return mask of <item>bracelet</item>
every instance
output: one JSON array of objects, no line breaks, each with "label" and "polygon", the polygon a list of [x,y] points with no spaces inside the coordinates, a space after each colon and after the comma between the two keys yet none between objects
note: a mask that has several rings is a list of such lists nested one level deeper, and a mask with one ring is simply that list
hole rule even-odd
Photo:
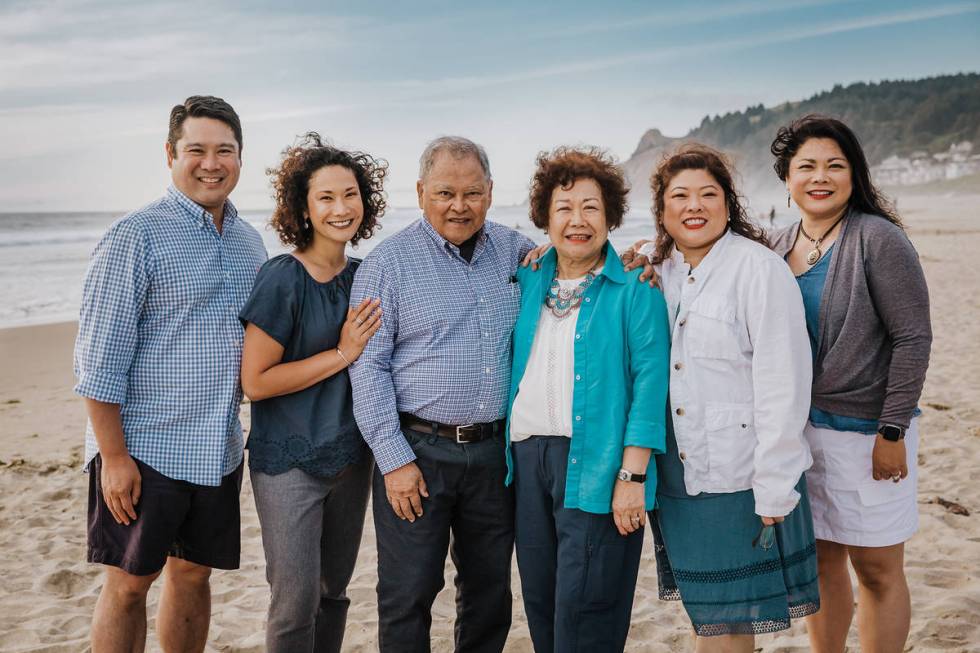
[{"label": "bracelet", "polygon": [[338,345],[338,347],[335,348],[338,354],[346,364],[350,368],[353,364],[344,354]]}]

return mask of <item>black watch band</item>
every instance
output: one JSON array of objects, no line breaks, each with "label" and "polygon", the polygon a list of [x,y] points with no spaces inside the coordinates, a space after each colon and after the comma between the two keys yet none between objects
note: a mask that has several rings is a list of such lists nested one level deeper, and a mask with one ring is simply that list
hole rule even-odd
[{"label": "black watch band", "polygon": [[884,424],[879,427],[878,432],[884,439],[889,441],[894,442],[904,439],[905,435],[905,429],[896,425]]},{"label": "black watch band", "polygon": [[646,481],[646,474],[637,474],[625,469],[620,469],[617,474],[617,479],[624,481],[641,483]]}]

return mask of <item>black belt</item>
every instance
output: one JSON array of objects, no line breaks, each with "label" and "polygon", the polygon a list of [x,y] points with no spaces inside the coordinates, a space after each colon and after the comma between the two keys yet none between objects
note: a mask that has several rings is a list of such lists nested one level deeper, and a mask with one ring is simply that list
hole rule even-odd
[{"label": "black belt", "polygon": [[493,422],[461,425],[448,425],[428,420],[423,420],[409,413],[399,413],[400,422],[403,427],[414,431],[436,435],[454,440],[458,443],[472,443],[481,441],[489,438],[496,434],[503,433],[505,426],[505,420],[501,419]]}]

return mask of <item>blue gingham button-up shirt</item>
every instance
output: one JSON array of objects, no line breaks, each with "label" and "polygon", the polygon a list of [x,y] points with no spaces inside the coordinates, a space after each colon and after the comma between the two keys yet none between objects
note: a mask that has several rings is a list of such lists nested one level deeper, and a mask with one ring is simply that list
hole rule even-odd
[{"label": "blue gingham button-up shirt", "polygon": [[398,412],[412,413],[421,419],[456,425],[490,422],[505,416],[510,378],[511,335],[520,305],[520,291],[513,275],[521,259],[535,246],[530,239],[511,229],[489,221],[483,226],[470,263],[460,256],[458,248],[441,237],[426,219],[421,219],[381,243],[360,264],[351,293],[351,306],[356,306],[366,297],[381,298],[382,324],[350,371],[356,421],[383,474],[416,459],[401,431]]},{"label": "blue gingham button-up shirt", "polygon": [[[239,381],[240,361],[244,330],[237,316],[249,295],[256,273],[267,257],[259,232],[238,216],[232,203],[225,203],[222,232],[217,231],[210,213],[171,186],[163,198],[116,221],[96,246],[85,277],[75,354],[76,394],[104,402],[119,404],[126,445],[130,455],[170,478],[213,487],[240,464],[243,454],[242,431],[238,416],[242,394]],[[90,423],[86,433],[86,467],[97,452],[97,444]]]}]

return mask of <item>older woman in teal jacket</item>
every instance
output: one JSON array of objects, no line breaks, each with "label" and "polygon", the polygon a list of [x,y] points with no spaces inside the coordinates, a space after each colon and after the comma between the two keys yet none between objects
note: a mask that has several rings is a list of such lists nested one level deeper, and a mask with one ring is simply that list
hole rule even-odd
[{"label": "older woman in teal jacket", "polygon": [[530,197],[532,221],[547,232],[553,246],[540,261],[539,269],[521,268],[517,273],[523,299],[513,338],[514,351],[508,420],[508,483],[514,482],[516,499],[516,546],[525,609],[535,652],[624,650],[641,552],[645,512],[653,508],[656,490],[656,465],[648,465],[652,454],[664,451],[669,345],[670,336],[665,302],[660,291],[637,282],[638,272],[625,272],[607,233],[621,224],[626,210],[626,183],[613,161],[599,150],[560,148],[539,156]]}]

